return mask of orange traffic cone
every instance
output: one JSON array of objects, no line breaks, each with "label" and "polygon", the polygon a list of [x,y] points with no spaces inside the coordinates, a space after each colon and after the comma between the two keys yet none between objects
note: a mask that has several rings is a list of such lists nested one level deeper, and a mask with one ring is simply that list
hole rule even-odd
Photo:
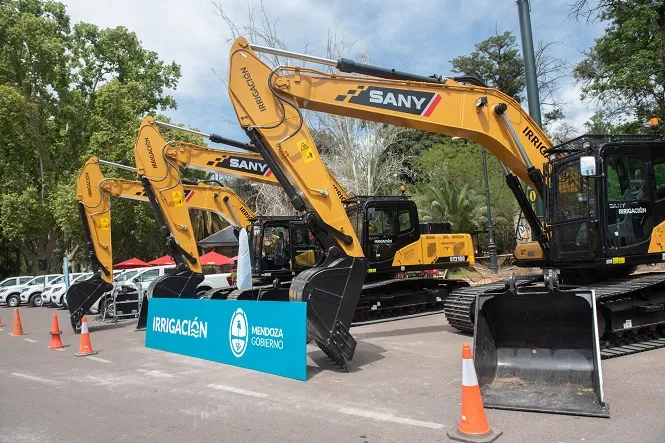
[{"label": "orange traffic cone", "polygon": [[0,327],[4,327],[3,322],[2,324],[2,320],[0,317]]},{"label": "orange traffic cone", "polygon": [[51,337],[51,341],[49,349],[59,349],[64,348],[60,336],[62,332],[59,327],[58,323],[57,314],[53,314],[52,324],[52,328],[50,333]]},{"label": "orange traffic cone", "polygon": [[493,442],[502,435],[501,431],[491,429],[487,420],[483,404],[472,357],[471,349],[469,344],[464,344],[463,349],[462,394],[461,419],[458,428],[452,432],[448,432],[448,437],[453,440],[465,442],[473,442],[488,443]]},{"label": "orange traffic cone", "polygon": [[92,350],[86,315],[82,319],[81,334],[79,352],[73,355],[78,357],[83,356],[87,356],[96,354],[98,353]]},{"label": "orange traffic cone", "polygon": [[11,335],[15,337],[18,336],[22,336],[24,335],[18,309],[17,307],[14,311],[14,316],[13,331]]}]

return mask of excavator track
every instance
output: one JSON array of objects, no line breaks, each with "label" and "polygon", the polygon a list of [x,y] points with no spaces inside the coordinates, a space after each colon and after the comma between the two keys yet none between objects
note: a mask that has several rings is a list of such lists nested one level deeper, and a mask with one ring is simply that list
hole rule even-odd
[{"label": "excavator track", "polygon": [[[665,323],[634,328],[616,332],[605,332],[600,340],[602,359],[609,359],[665,347]],[[642,291],[650,291],[655,288],[665,291],[665,273],[648,273],[646,274],[636,274],[624,277],[609,279],[603,282],[586,285],[573,286],[582,289],[593,289],[598,306],[610,307],[613,303],[617,303],[639,297]],[[450,325],[461,331],[473,333],[475,301],[479,294],[503,291],[505,287],[504,281],[486,285],[461,288],[452,292],[446,301],[444,311]],[[574,288],[562,286],[562,290]]]},{"label": "excavator track", "polygon": [[[412,277],[404,279],[392,279],[364,284],[358,307],[351,326],[360,326],[395,321],[441,313],[444,308],[445,301],[452,291],[469,284],[463,280],[434,279],[430,277]],[[251,290],[239,290],[234,287],[209,290],[202,298],[215,299],[258,299],[259,292],[273,289],[273,285],[254,286]],[[288,288],[289,282],[283,282],[281,288]]]}]

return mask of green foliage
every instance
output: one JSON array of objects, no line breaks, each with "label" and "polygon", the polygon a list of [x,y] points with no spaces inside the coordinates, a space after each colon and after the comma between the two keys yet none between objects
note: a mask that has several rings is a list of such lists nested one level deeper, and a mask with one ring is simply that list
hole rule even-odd
[{"label": "green foliage", "polygon": [[[176,88],[181,68],[175,63],[164,63],[154,52],[144,49],[135,34],[122,27],[102,29],[93,24],[81,23],[71,26],[64,5],[53,1],[35,0],[9,0],[0,2],[0,138],[3,142],[3,161],[0,165],[0,232],[15,256],[10,258],[16,271],[23,257],[33,267],[37,258],[47,258],[53,270],[59,267],[60,256],[78,248],[78,258],[85,256],[75,194],[76,177],[85,160],[92,155],[133,166],[133,147],[141,118],[147,113],[177,106],[169,91]],[[154,240],[161,238],[149,206],[131,202],[113,203],[114,256],[122,258],[132,255],[146,256],[165,252],[164,242]],[[124,171],[107,171],[110,176],[136,178]]]},{"label": "green foliage", "polygon": [[[442,221],[452,221],[455,232],[469,232],[466,227],[472,226],[472,231],[485,230],[487,225],[487,216],[481,145],[465,140],[453,142],[451,138],[439,136],[439,141],[412,160],[424,184],[415,185],[415,197],[420,205],[431,206],[428,202],[433,196],[431,188],[446,188],[448,183],[460,192],[463,187],[475,196],[472,200],[479,198],[483,214],[473,213],[479,223],[463,223],[464,229],[456,226],[454,220],[439,219]],[[505,184],[503,170],[498,160],[488,152],[487,159],[490,199],[495,230],[495,240],[499,251],[503,252],[511,248],[514,240],[514,221],[518,214],[518,208],[512,193]],[[487,236],[480,236],[481,247],[486,248]]]},{"label": "green foliage", "polygon": [[665,46],[665,5],[662,1],[648,2],[640,0],[618,0],[610,2],[601,2],[598,7],[599,18],[607,23],[604,35],[597,39],[594,46],[587,52],[584,60],[578,64],[574,71],[575,77],[582,83],[583,97],[593,98],[603,107],[618,115],[625,121],[636,121],[636,125],[624,129],[648,132],[648,122],[651,117],[665,118],[665,56],[663,50]]},{"label": "green foliage", "polygon": [[467,233],[482,230],[487,221],[486,214],[486,208],[480,196],[466,184],[448,180],[444,180],[436,185],[427,185],[417,197],[420,218],[424,221],[449,221],[454,231]]},{"label": "green foliage", "polygon": [[516,44],[516,39],[509,30],[501,34],[494,35],[475,45],[475,50],[468,56],[460,56],[452,60],[453,72],[468,75],[475,75],[484,81],[490,86],[498,89],[519,101],[523,100],[523,91],[525,86],[524,63]]}]

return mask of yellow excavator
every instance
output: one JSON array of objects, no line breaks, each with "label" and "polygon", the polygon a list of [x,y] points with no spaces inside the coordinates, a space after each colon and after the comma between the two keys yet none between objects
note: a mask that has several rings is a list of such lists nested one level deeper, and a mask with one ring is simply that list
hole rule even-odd
[{"label": "yellow excavator", "polygon": [[[665,262],[665,194],[660,167],[665,165],[665,138],[656,131],[651,135],[586,135],[556,146],[514,99],[472,77],[449,78],[422,76],[345,60],[330,60],[251,44],[239,37],[231,48],[229,91],[239,121],[276,176],[290,195],[296,207],[313,212],[312,223],[328,234],[340,260],[302,276],[300,285],[293,285],[293,299],[315,299],[331,285],[318,277],[334,270],[353,280],[359,270],[357,245],[340,213],[319,189],[328,188],[316,151],[303,124],[302,109],[359,118],[470,139],[484,146],[503,163],[507,182],[528,222],[536,241],[517,248],[515,254],[518,265],[543,267],[541,275],[455,291],[446,301],[448,321],[458,329],[474,329],[474,359],[486,407],[601,416],[609,416],[602,389],[601,356],[608,358],[665,346],[665,273],[630,274],[637,265]],[[333,66],[344,73],[359,75],[333,74],[296,66],[267,67],[256,55],[257,51]],[[524,193],[520,179],[545,200],[544,222],[538,221]],[[351,284],[344,289],[330,288],[345,302],[355,302]]]},{"label": "yellow excavator", "polygon": [[[135,172],[134,168],[93,157],[86,162],[79,176],[77,184],[77,197],[80,216],[86,240],[86,248],[93,270],[93,276],[87,280],[74,283],[68,290],[66,296],[72,326],[76,332],[80,327],[82,317],[93,304],[106,292],[111,291],[113,282],[111,231],[111,196],[132,199],[149,203],[148,191],[141,182],[115,178],[105,178],[100,168],[100,164],[126,169]],[[187,207],[216,213],[233,227],[238,229],[249,226],[257,217],[247,204],[229,188],[207,184],[197,180],[185,179],[182,198]]]},{"label": "yellow excavator", "polygon": [[[360,233],[361,246],[369,259],[370,267],[355,315],[356,322],[374,321],[432,311],[442,307],[443,300],[451,290],[467,283],[462,281],[437,279],[423,271],[469,266],[474,263],[471,239],[468,234],[443,233],[437,223],[419,224],[416,204],[405,196],[365,196],[351,197],[330,173],[324,170],[332,189],[346,209],[349,218],[354,221],[354,229]],[[301,217],[274,217],[264,216],[250,227],[253,274],[263,280],[263,286],[232,294],[225,289],[210,292],[210,299],[225,299],[230,296],[241,299],[288,300],[288,286],[283,278],[292,276],[306,268],[296,266],[304,251],[313,252],[306,226]],[[167,141],[159,136],[159,128],[183,129],[148,117],[143,122],[141,131],[150,134],[150,146],[161,146],[165,161],[183,167],[191,167],[208,172],[229,175],[228,162],[220,165],[220,151],[186,144],[184,149],[178,141]],[[279,235],[285,239],[291,256],[282,258],[282,266],[263,246],[266,236]],[[210,140],[240,148],[256,150],[251,144],[187,130]],[[259,154],[243,151],[242,158],[261,165],[260,170],[271,170]],[[279,285],[264,285],[276,277],[280,278]],[[242,179],[253,181],[252,175],[242,172]],[[168,212],[170,206],[162,204],[161,211]],[[278,275],[279,270],[290,271],[287,275]],[[273,174],[271,184],[279,185]],[[289,262],[291,269],[283,266]],[[139,134],[139,141],[146,138]]]}]

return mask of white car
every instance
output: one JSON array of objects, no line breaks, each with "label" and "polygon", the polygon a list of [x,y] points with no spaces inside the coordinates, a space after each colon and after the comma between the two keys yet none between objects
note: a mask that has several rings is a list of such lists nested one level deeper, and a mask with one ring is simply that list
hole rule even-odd
[{"label": "white car", "polygon": [[[36,307],[42,306],[42,299],[41,295],[47,285],[63,274],[48,274],[50,275],[36,277],[26,284],[28,285],[22,289],[20,293],[20,303],[31,304]],[[39,281],[39,284],[34,282]]]},{"label": "white car", "polygon": [[16,298],[17,302],[13,307],[20,305],[20,292],[26,283],[34,278],[33,276],[20,276],[18,277],[12,277],[4,279],[0,283],[0,303],[5,303],[8,295],[12,294],[16,294]]},{"label": "white car", "polygon": [[[63,277],[52,283],[42,294],[43,303],[47,303],[57,307],[62,307],[63,303],[62,304],[63,297],[66,291],[66,286]],[[93,273],[72,273],[70,276],[70,285],[77,281],[83,280],[91,276]]]},{"label": "white car", "polygon": [[[46,285],[41,295],[42,299],[42,306],[46,305],[50,305],[51,301],[51,295],[53,290],[58,289],[60,285],[64,286],[64,275],[63,275],[53,280]],[[70,281],[77,276],[81,275],[81,273],[69,273]]]},{"label": "white car", "polygon": [[152,266],[148,268],[144,267],[142,268],[138,268],[120,271],[118,270],[114,270],[114,282],[112,291],[107,292],[94,303],[89,310],[89,313],[94,314],[99,314],[102,309],[102,301],[104,301],[111,295],[113,290],[119,289],[126,284],[125,289],[127,291],[132,291],[137,290],[136,284],[130,281],[140,273],[147,270],[153,270]]}]

